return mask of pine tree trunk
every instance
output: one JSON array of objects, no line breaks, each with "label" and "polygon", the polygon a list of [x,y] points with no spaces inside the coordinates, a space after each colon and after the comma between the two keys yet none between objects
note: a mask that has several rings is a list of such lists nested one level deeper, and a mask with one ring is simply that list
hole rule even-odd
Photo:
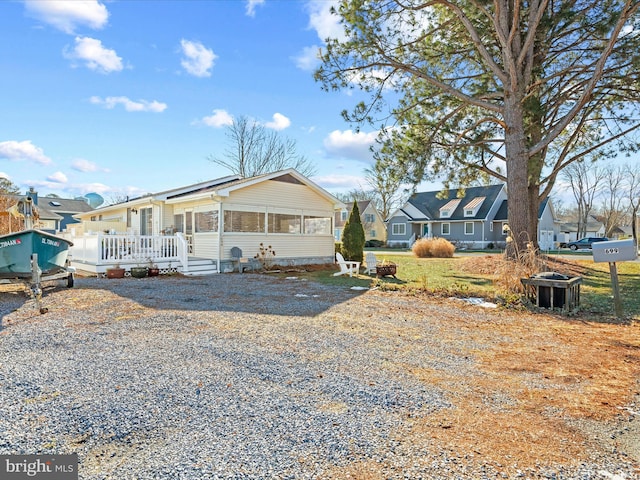
[{"label": "pine tree trunk", "polygon": [[519,255],[525,251],[529,242],[536,240],[538,197],[530,192],[528,173],[529,157],[526,145],[525,129],[522,120],[522,105],[517,95],[507,95],[505,109],[505,150],[507,163],[508,225],[509,223],[511,241],[507,248],[507,257],[517,259]]}]

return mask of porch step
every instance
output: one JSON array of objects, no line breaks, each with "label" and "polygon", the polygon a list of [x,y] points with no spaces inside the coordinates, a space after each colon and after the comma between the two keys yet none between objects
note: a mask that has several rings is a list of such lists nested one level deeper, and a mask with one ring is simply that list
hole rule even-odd
[{"label": "porch step", "polygon": [[192,257],[188,257],[188,272],[180,272],[187,276],[196,276],[216,274],[219,273],[217,267],[217,263],[210,259]]}]

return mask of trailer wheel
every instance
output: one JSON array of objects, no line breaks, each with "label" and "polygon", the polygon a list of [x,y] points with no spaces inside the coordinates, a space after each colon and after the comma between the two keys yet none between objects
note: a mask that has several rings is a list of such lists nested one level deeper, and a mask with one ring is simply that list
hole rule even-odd
[{"label": "trailer wheel", "polygon": [[74,279],[73,274],[69,274],[67,278],[67,288],[73,288],[74,284]]}]

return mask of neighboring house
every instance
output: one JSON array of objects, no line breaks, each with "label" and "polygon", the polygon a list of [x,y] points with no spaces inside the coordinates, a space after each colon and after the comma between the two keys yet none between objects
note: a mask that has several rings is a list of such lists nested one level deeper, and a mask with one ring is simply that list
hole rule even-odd
[{"label": "neighboring house", "polygon": [[34,189],[30,188],[25,195],[10,195],[16,202],[31,197],[39,217],[34,227],[51,233],[59,233],[79,222],[74,217],[74,215],[91,211],[92,209],[87,200],[83,199],[69,199],[45,196],[40,197]]},{"label": "neighboring house", "polygon": [[[399,209],[390,216],[387,222],[387,244],[391,246],[410,246],[419,238],[428,238],[439,237],[444,238],[460,247],[472,248],[505,247],[507,235],[504,227],[507,223],[507,193],[505,185],[491,185],[480,187],[471,187],[464,189],[464,196],[458,198],[458,189],[451,189],[445,192],[439,191],[416,193]],[[539,213],[538,242],[542,249],[552,248],[557,229],[550,201],[546,201],[541,204]]]},{"label": "neighboring house", "polygon": [[[372,201],[367,200],[365,201],[358,201],[357,203],[365,235],[365,242],[372,240],[385,241],[386,233],[386,227],[383,219]],[[336,212],[335,217],[334,237],[337,242],[341,241],[344,227],[351,213],[353,206],[353,201],[345,204],[346,207]]]},{"label": "neighboring house", "polygon": [[562,245],[569,242],[576,241],[584,237],[605,237],[605,225],[594,216],[590,215],[587,220],[586,228],[583,234],[578,234],[578,221],[561,221],[559,225],[559,230],[558,241],[560,245]]},{"label": "neighboring house", "polygon": [[110,263],[134,264],[144,260],[145,256],[155,263],[175,267],[184,272],[192,271],[191,262],[203,258],[209,265],[208,271],[228,271],[237,266],[231,254],[232,247],[240,247],[245,258],[251,258],[259,253],[261,244],[275,251],[274,263],[282,265],[334,262],[333,222],[336,209],[343,208],[344,204],[295,170],[288,169],[281,171],[249,178],[230,176],[145,196],[114,205],[106,206],[78,216],[83,222],[84,238],[74,240],[72,255],[77,268],[102,273]]},{"label": "neighboring house", "polygon": [[[556,248],[559,234],[559,223],[555,216],[552,203],[548,197],[540,203],[538,211],[538,228],[537,237],[538,245],[541,250],[551,250]],[[507,200],[503,200],[502,204],[493,220],[495,232],[498,228],[502,229],[507,222],[508,216],[508,209]],[[499,245],[502,246],[507,235],[503,233],[503,239],[499,240]]]}]

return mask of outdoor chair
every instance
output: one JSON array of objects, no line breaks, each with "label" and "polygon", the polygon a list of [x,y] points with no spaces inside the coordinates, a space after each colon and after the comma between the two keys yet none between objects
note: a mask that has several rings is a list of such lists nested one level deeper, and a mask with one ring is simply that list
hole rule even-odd
[{"label": "outdoor chair", "polygon": [[365,263],[366,267],[365,272],[367,274],[376,274],[376,268],[378,263],[375,254],[372,252],[367,252],[365,258]]},{"label": "outdoor chair", "polygon": [[339,253],[335,253],[337,263],[340,269],[340,271],[333,274],[333,276],[337,276],[347,274],[351,277],[355,272],[356,276],[359,272],[360,262],[350,261],[345,261],[343,256]]},{"label": "outdoor chair", "polygon": [[251,268],[253,271],[253,266],[251,261],[247,258],[243,257],[242,250],[238,247],[231,247],[231,253],[232,259],[238,263],[238,269],[239,273],[243,273],[244,269],[243,264],[247,268]]}]

